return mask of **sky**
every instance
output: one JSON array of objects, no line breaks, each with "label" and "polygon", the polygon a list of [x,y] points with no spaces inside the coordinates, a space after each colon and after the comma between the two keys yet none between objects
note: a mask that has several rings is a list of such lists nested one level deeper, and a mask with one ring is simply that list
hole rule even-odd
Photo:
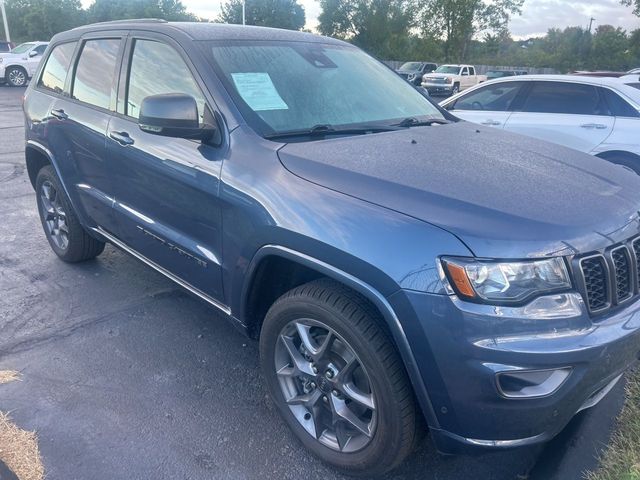
[{"label": "sky", "polygon": [[[628,31],[640,28],[640,19],[632,14],[632,8],[622,6],[618,0],[525,0],[522,15],[514,17],[510,24],[510,29],[514,38],[519,39],[544,35],[550,27],[563,28],[569,26],[579,26],[588,27],[590,18],[595,18],[594,25],[603,24],[609,24],[622,27]],[[215,19],[219,13],[223,0],[181,0],[189,11],[201,17]],[[315,30],[320,9],[319,0],[297,0],[304,6],[307,20],[306,28]],[[82,0],[83,5],[91,4],[91,0]]]}]

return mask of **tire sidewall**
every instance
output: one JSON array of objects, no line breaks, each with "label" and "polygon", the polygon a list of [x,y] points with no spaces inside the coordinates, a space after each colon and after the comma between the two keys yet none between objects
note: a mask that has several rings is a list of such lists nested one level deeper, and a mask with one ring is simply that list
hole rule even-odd
[{"label": "tire sidewall", "polygon": [[[19,67],[10,67],[10,69],[6,71],[5,75],[6,81],[7,84],[13,87],[24,87],[27,85],[28,77],[26,72],[23,68]],[[10,79],[10,73],[13,71],[19,71],[23,73],[25,77],[25,80],[23,84],[19,85],[14,84]]]},{"label": "tire sidewall", "polygon": [[[260,337],[260,348],[261,366],[266,383],[278,410],[300,441],[315,455],[339,468],[349,470],[351,474],[366,475],[368,466],[373,462],[388,457],[393,445],[400,442],[401,431],[399,427],[401,420],[393,407],[392,385],[387,377],[379,374],[378,370],[383,368],[381,361],[377,359],[370,344],[358,335],[355,330],[349,328],[348,321],[341,312],[334,311],[315,298],[298,299],[289,298],[287,302],[277,302],[267,314]],[[323,445],[311,436],[297,421],[287,406],[276,375],[274,363],[275,348],[280,332],[290,321],[307,318],[320,321],[335,330],[354,350],[363,364],[371,382],[376,406],[377,422],[374,436],[368,445],[359,451],[351,453],[337,452]]]}]

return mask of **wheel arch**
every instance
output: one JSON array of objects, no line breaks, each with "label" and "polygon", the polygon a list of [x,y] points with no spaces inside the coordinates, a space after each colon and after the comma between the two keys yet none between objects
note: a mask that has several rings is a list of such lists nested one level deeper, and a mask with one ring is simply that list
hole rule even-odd
[{"label": "wheel arch", "polygon": [[634,171],[640,175],[640,155],[634,154],[634,153],[622,150],[608,150],[610,151],[601,152],[595,155],[598,157],[611,162],[612,163],[626,167]]},{"label": "wheel arch", "polygon": [[36,189],[36,179],[39,171],[46,165],[51,165],[57,170],[53,161],[52,156],[50,151],[41,145],[31,141],[28,141],[25,147],[25,158],[27,170],[30,182],[33,188]]},{"label": "wheel arch", "polygon": [[[434,428],[438,428],[439,424],[423,379],[411,350],[404,328],[389,302],[377,289],[358,278],[328,263],[301,252],[279,245],[266,245],[259,249],[250,263],[242,289],[240,302],[240,318],[246,326],[248,335],[258,338],[264,315],[269,307],[280,295],[264,300],[256,300],[256,288],[261,282],[262,276],[272,262],[285,261],[301,270],[301,276],[294,275],[294,281],[286,291],[308,281],[323,277],[331,279],[351,289],[359,294],[372,305],[384,321],[382,327],[389,333],[394,344],[400,354],[412,384],[414,392],[429,425]],[[264,302],[261,307],[255,309],[255,302]]]}]

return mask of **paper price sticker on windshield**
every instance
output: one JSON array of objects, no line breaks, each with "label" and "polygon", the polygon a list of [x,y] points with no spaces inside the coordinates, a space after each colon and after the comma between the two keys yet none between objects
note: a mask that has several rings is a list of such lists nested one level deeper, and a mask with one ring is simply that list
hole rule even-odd
[{"label": "paper price sticker on windshield", "polygon": [[288,106],[281,97],[275,87],[268,73],[232,73],[232,77],[235,84],[236,88],[243,99],[253,111],[278,110],[288,109]]}]

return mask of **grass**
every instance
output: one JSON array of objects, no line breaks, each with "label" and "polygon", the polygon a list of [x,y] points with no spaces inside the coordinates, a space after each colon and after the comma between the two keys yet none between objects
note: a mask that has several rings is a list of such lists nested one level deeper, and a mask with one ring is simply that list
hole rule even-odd
[{"label": "grass", "polygon": [[601,458],[600,467],[594,472],[587,473],[585,477],[588,480],[640,480],[640,369],[636,369],[629,376],[626,388],[626,401],[617,423],[617,429],[609,445]]},{"label": "grass", "polygon": [[7,414],[0,412],[0,460],[17,476],[19,480],[44,480],[44,469],[39,452],[36,433],[23,430],[12,423],[10,418]]},{"label": "grass", "polygon": [[11,370],[0,370],[0,384],[8,383],[13,381],[20,380],[21,375],[19,372]]}]

